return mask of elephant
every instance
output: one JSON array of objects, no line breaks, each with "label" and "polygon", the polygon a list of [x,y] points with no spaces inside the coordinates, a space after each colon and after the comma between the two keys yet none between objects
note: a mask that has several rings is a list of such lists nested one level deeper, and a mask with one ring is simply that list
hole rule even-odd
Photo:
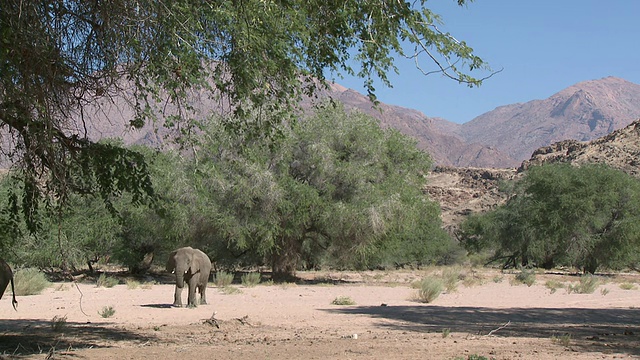
[{"label": "elephant", "polygon": [[189,247],[183,247],[172,252],[169,256],[166,267],[167,271],[174,273],[176,281],[174,301],[173,305],[177,307],[182,307],[181,293],[186,281],[188,288],[188,301],[187,306],[194,307],[198,305],[196,301],[196,289],[198,289],[200,296],[200,304],[206,304],[206,290],[212,265],[208,256],[200,250]]},{"label": "elephant", "polygon": [[14,310],[18,310],[16,309],[18,303],[15,297],[15,291],[14,284],[13,273],[10,267],[4,260],[0,258],[0,299],[1,299],[9,283],[11,283],[12,293],[12,303]]}]

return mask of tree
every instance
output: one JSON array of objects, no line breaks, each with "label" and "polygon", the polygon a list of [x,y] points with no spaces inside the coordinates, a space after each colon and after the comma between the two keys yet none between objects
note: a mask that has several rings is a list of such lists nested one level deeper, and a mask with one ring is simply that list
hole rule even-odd
[{"label": "tree", "polygon": [[208,224],[202,247],[209,250],[218,261],[246,265],[270,265],[276,278],[287,278],[300,268],[327,265],[362,269],[376,266],[409,263],[434,263],[448,248],[450,240],[441,227],[439,207],[422,193],[422,186],[431,165],[429,156],[418,149],[413,141],[393,130],[382,130],[378,122],[362,113],[345,113],[344,109],[328,106],[312,117],[302,121],[291,129],[277,146],[263,138],[257,139],[226,132],[219,125],[208,128],[198,159],[196,183],[198,208],[195,212],[204,218],[198,224]]},{"label": "tree", "polygon": [[496,248],[496,257],[507,257],[514,264],[535,264],[548,268],[558,265],[578,267],[592,274],[600,267],[619,268],[632,265],[638,261],[637,255],[640,243],[640,181],[632,176],[603,165],[584,165],[577,167],[565,164],[536,166],[528,170],[524,178],[516,184],[514,196],[502,207],[488,214],[474,217],[465,222],[462,227],[463,239],[468,249],[477,250],[488,247]]},{"label": "tree", "polygon": [[[135,113],[130,120],[131,128],[139,128],[151,119],[162,119],[161,123],[175,130],[178,138],[188,137],[198,125],[187,100],[189,92],[205,91],[235,112],[234,121],[222,125],[235,129],[248,127],[258,133],[271,134],[296,104],[298,97],[324,82],[327,71],[362,77],[371,97],[376,97],[372,79],[378,77],[388,85],[387,72],[397,70],[392,62],[395,55],[430,61],[434,71],[471,86],[479,85],[483,80],[470,76],[469,71],[486,68],[485,62],[474,54],[467,44],[438,29],[440,18],[425,7],[426,0],[415,2],[370,0],[334,2],[301,0],[285,1],[244,0],[209,2],[186,0],[161,1],[141,0],[88,1],[80,0],[5,0],[0,8],[0,122],[3,134],[3,152],[13,164],[21,167],[24,185],[22,211],[33,231],[37,200],[43,196],[61,203],[72,193],[99,193],[105,199],[123,192],[132,192],[134,201],[140,202],[154,196],[146,164],[139,153],[116,146],[96,143],[87,138],[85,108],[116,97],[126,97]],[[260,108],[266,115],[250,122],[249,109]],[[459,6],[471,1],[457,0]]]}]

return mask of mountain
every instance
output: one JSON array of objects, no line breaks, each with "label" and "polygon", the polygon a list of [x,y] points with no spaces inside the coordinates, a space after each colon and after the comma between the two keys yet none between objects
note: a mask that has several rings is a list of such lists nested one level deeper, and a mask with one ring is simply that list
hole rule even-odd
[{"label": "mountain", "polygon": [[503,165],[516,166],[530,156],[535,149],[563,140],[588,141],[605,135],[623,127],[640,117],[640,85],[615,77],[608,77],[598,80],[581,82],[563,90],[544,100],[536,100],[521,104],[506,105],[484,114],[461,126],[458,134],[469,143],[478,143],[494,148],[514,160]]},{"label": "mountain", "polygon": [[502,106],[479,116],[464,124],[456,124],[441,118],[429,117],[419,111],[381,103],[375,108],[367,97],[353,90],[334,84],[326,91],[322,93],[322,97],[330,97],[345,104],[346,109],[358,109],[379,119],[383,127],[392,127],[417,140],[418,146],[431,154],[436,164],[445,166],[506,168],[519,166],[522,161],[529,158],[536,149],[564,140],[588,141],[605,135],[623,127],[640,117],[640,85],[615,77],[608,77],[602,79],[582,82],[567,88],[546,99]]},{"label": "mountain", "polygon": [[[640,85],[617,78],[609,77],[603,79],[581,82],[563,90],[546,99],[502,106],[479,116],[464,124],[457,124],[441,118],[427,116],[420,111],[382,103],[374,106],[365,95],[337,84],[331,84],[328,88],[318,92],[317,97],[303,99],[301,106],[304,111],[311,111],[313,105],[328,97],[343,103],[346,109],[356,109],[379,119],[381,126],[394,128],[416,140],[419,147],[430,153],[436,165],[443,166],[492,168],[516,168],[537,149],[562,140],[586,141],[603,136],[623,127],[640,117]],[[81,126],[93,140],[103,137],[121,137],[126,144],[137,143],[152,145],[162,144],[168,131],[161,126],[148,124],[141,130],[131,130],[127,125],[133,115],[130,104],[124,96],[107,101],[86,110],[85,115],[88,121],[84,121]],[[204,118],[211,111],[218,112],[225,108],[202,94],[193,93],[190,102],[194,109],[193,117]]]}]

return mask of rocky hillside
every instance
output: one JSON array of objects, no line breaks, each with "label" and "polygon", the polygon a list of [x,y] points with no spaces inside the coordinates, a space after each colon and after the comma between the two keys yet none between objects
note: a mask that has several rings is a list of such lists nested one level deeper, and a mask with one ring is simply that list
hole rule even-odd
[{"label": "rocky hillside", "polygon": [[567,140],[588,141],[607,135],[613,131],[624,127],[640,116],[640,85],[617,78],[609,77],[604,79],[582,82],[563,90],[544,100],[536,100],[521,104],[506,105],[484,114],[461,126],[458,133],[467,143],[477,143],[493,148],[513,160],[503,164],[509,166],[518,166],[523,160],[528,159],[535,150],[559,141]]},{"label": "rocky hillside", "polygon": [[542,164],[563,162],[578,165],[586,163],[603,163],[626,172],[640,178],[640,120],[636,120],[626,127],[594,140],[586,142],[571,140],[561,141],[539,149],[534,152],[531,158],[523,162],[518,170],[512,169],[496,169],[441,167],[437,167],[428,175],[428,183],[424,191],[441,204],[443,224],[451,232],[455,231],[459,223],[469,214],[487,211],[506,201],[506,196],[498,191],[501,181],[516,179],[529,167]]}]

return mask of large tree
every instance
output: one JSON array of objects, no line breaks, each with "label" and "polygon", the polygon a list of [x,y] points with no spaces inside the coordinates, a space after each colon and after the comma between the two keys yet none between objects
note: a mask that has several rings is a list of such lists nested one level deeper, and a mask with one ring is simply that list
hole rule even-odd
[{"label": "large tree", "polygon": [[529,169],[524,178],[516,183],[513,195],[505,205],[487,214],[472,217],[462,224],[463,242],[469,250],[476,251],[488,248],[496,250],[496,258],[501,258],[514,265],[536,265],[548,268],[555,266],[574,266],[591,273],[602,267],[617,269],[637,264],[640,245],[640,181],[624,172],[601,165],[583,165],[579,167],[566,164],[550,164]]},{"label": "large tree", "polygon": [[[70,192],[101,193],[106,199],[123,191],[132,192],[137,202],[153,193],[143,156],[117,146],[95,143],[87,138],[85,108],[117,96],[126,96],[133,111],[129,124],[136,129],[155,117],[183,134],[189,134],[195,125],[190,117],[187,94],[192,91],[207,91],[236,114],[224,125],[236,128],[248,125],[259,133],[270,134],[296,103],[298,96],[324,82],[328,72],[362,77],[370,95],[374,97],[373,80],[377,78],[388,84],[387,73],[395,70],[394,56],[428,60],[432,66],[422,64],[425,73],[434,71],[471,86],[480,84],[482,80],[469,75],[469,71],[487,66],[467,44],[438,29],[439,17],[425,7],[426,0],[414,2],[373,0],[331,1],[318,0],[304,1],[237,0],[231,1],[159,0],[5,0],[0,7],[0,120],[3,154],[21,167],[24,186],[23,211],[30,219],[38,198],[43,196],[64,201]],[[246,121],[247,110],[259,107],[265,115],[257,122]],[[470,1],[456,0],[461,6]]]}]

